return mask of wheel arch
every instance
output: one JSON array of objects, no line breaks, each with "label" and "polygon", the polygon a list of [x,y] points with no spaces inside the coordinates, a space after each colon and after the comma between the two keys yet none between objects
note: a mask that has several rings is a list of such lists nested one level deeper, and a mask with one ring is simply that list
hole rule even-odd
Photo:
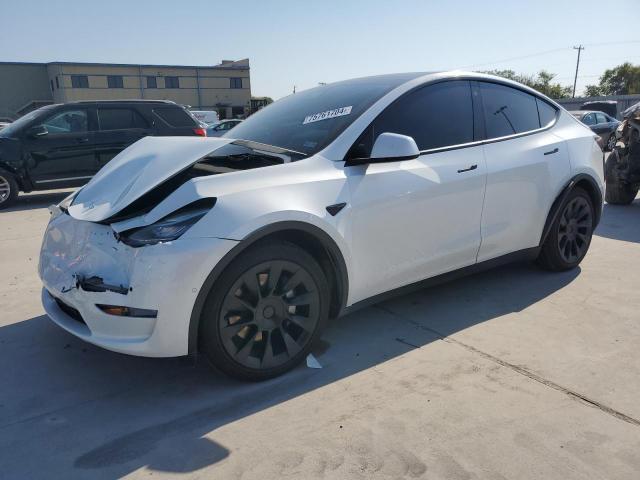
[{"label": "wheel arch", "polygon": [[188,348],[189,354],[197,351],[200,328],[200,318],[209,293],[222,273],[232,261],[246,250],[260,243],[276,240],[283,240],[294,244],[304,249],[316,259],[326,275],[331,287],[331,296],[330,317],[337,317],[346,305],[347,301],[349,284],[347,267],[341,250],[331,236],[319,227],[306,222],[296,221],[281,221],[262,227],[248,235],[242,240],[217,263],[204,282],[196,298],[190,317],[188,337]]},{"label": "wheel arch", "polygon": [[563,203],[573,189],[577,187],[583,188],[588,194],[594,206],[594,231],[597,226],[601,218],[603,198],[602,193],[595,179],[587,174],[583,173],[574,176],[565,186],[556,198],[553,203],[548,214],[544,227],[539,245],[543,245],[550,231],[552,224],[560,213],[560,209]]}]

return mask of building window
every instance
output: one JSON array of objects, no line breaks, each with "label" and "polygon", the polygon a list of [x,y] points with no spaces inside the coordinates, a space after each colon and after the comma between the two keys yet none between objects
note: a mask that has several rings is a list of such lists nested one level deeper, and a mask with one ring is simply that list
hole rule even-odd
[{"label": "building window", "polygon": [[87,75],[71,75],[71,83],[73,88],[89,88],[88,77]]},{"label": "building window", "polygon": [[237,77],[234,77],[230,78],[230,88],[235,89],[241,89],[242,87],[242,78]]},{"label": "building window", "polygon": [[52,93],[54,90],[54,85],[53,80],[50,80],[50,85]]},{"label": "building window", "polygon": [[175,76],[166,76],[165,79],[165,88],[180,88],[179,85],[179,77]]},{"label": "building window", "polygon": [[156,89],[157,87],[157,78],[154,76],[147,76],[146,79],[146,87],[150,89]]},{"label": "building window", "polygon": [[108,75],[107,78],[108,88],[123,88],[123,77],[119,75]]},{"label": "building window", "polygon": [[55,78],[56,84],[56,88],[60,89],[58,88],[60,88],[59,82],[59,79],[57,75]]}]

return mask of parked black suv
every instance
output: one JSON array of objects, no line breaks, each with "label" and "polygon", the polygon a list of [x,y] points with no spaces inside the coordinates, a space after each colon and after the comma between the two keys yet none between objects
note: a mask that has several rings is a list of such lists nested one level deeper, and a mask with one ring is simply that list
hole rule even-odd
[{"label": "parked black suv", "polygon": [[45,106],[22,117],[0,131],[0,209],[9,205],[17,196],[19,191],[28,192],[34,190],[75,187],[85,184],[97,171],[122,150],[142,137],[151,135],[162,136],[206,135],[206,131],[196,119],[182,106],[170,101],[123,100],[119,101],[89,101]]}]

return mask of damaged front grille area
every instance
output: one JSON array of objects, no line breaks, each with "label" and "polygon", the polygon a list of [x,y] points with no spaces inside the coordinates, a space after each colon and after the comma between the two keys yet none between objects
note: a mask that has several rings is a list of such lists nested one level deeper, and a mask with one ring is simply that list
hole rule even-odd
[{"label": "damaged front grille area", "polygon": [[76,286],[81,289],[87,292],[98,292],[100,293],[109,291],[123,295],[127,295],[131,288],[120,285],[112,285],[105,283],[101,277],[95,276],[88,277],[76,276],[77,281]]},{"label": "damaged front grille area", "polygon": [[76,321],[82,324],[87,325],[82,316],[79,311],[65,303],[58,298],[50,294],[60,309],[71,318]]}]

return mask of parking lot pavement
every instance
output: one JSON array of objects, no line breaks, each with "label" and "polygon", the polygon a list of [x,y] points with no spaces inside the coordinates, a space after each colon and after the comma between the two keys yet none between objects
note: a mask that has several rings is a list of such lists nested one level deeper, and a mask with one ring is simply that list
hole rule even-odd
[{"label": "parking lot pavement", "polygon": [[45,206],[65,196],[56,192],[21,197],[17,206],[0,217],[0,479],[158,477],[242,479],[300,478],[559,479],[638,479],[640,459],[640,199],[628,207],[607,206],[587,257],[578,270],[554,275],[527,264],[509,266],[382,303],[333,322],[315,353],[323,369],[300,368],[280,378],[260,384],[239,383],[209,371],[203,361],[188,359],[148,359],[123,356],[85,344],[56,327],[42,313],[36,269],[41,237],[48,217]]}]

